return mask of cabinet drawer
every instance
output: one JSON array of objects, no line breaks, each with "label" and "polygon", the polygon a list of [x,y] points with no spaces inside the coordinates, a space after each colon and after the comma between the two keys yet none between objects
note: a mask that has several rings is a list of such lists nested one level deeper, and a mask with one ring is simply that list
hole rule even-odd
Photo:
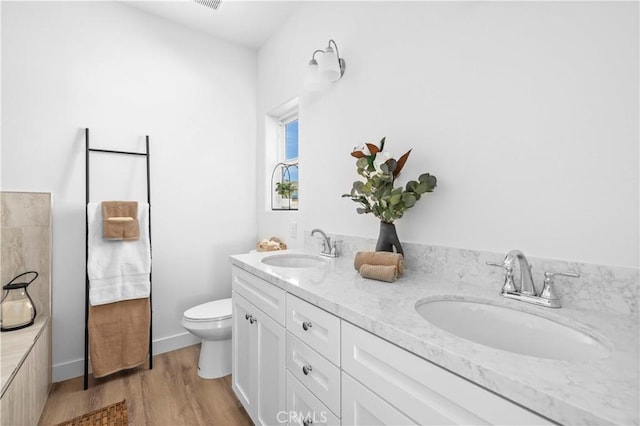
[{"label": "cabinet drawer", "polygon": [[247,299],[284,327],[285,321],[285,291],[252,274],[234,266],[232,268],[232,289]]},{"label": "cabinet drawer", "polygon": [[340,419],[331,412],[327,407],[290,373],[288,371],[287,376],[287,409],[286,416],[279,414],[278,422],[286,422],[290,425],[298,425],[302,426],[317,425],[333,425],[338,426],[341,424]]},{"label": "cabinet drawer", "polygon": [[360,382],[421,425],[440,424],[508,424],[512,425],[525,424],[550,424],[548,420],[442,368],[361,329],[343,321],[342,328],[342,368]]},{"label": "cabinet drawer", "polygon": [[402,425],[415,425],[416,423],[407,417],[405,415],[345,373],[342,373],[342,404],[343,410],[342,424],[356,426],[387,425],[399,426]]},{"label": "cabinet drawer", "polygon": [[286,297],[287,303],[287,330],[291,332],[302,341],[318,352],[336,365],[340,367],[340,322],[339,318],[288,293]]},{"label": "cabinet drawer", "polygon": [[316,396],[335,414],[340,417],[340,369],[334,365],[307,345],[303,343],[289,332],[287,332],[287,370],[293,375]]}]

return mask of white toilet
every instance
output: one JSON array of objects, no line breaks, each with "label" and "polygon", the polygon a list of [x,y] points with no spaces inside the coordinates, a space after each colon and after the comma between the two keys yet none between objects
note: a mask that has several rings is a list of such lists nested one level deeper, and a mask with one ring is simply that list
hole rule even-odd
[{"label": "white toilet", "polygon": [[212,379],[222,377],[231,373],[232,351],[231,343],[232,329],[232,298],[227,298],[205,303],[186,310],[181,323],[184,328],[192,334],[201,338],[202,342],[198,366],[198,376],[207,379]]}]

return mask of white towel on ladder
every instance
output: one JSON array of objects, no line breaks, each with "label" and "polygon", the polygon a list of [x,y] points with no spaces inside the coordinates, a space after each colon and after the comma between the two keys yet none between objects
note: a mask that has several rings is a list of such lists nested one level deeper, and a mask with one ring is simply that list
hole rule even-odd
[{"label": "white towel on ladder", "polygon": [[90,286],[89,297],[91,305],[100,305],[125,300],[149,297],[150,293],[151,252],[149,230],[149,203],[138,203],[139,239],[134,241],[120,241],[106,240],[102,238],[102,215],[101,202],[87,204],[88,228],[88,254],[87,267]]}]

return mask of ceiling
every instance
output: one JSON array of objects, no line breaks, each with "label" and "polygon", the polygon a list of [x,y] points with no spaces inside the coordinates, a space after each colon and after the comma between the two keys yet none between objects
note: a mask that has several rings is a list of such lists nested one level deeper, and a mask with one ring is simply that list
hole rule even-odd
[{"label": "ceiling", "polygon": [[287,19],[292,12],[299,6],[300,2],[296,1],[265,1],[223,0],[216,11],[190,0],[178,0],[174,1],[160,0],[141,0],[133,1],[127,0],[121,2],[129,6],[195,30],[204,32],[221,39],[254,49],[259,49],[269,38]]}]

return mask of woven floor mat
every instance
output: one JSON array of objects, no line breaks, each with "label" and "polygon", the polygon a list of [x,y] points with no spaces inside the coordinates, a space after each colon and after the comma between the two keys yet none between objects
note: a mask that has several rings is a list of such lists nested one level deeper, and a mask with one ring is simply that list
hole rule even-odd
[{"label": "woven floor mat", "polygon": [[128,417],[126,400],[124,400],[108,406],[85,414],[70,420],[60,423],[55,426],[124,426],[128,425]]}]

